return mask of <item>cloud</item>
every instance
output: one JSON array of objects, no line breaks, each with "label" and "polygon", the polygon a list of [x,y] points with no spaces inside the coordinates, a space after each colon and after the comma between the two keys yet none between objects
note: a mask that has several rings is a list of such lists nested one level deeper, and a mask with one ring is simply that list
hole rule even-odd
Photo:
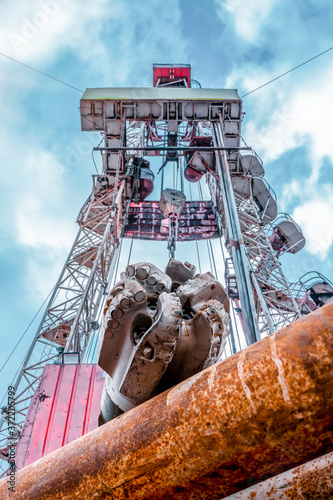
[{"label": "cloud", "polygon": [[293,218],[299,223],[306,238],[307,242],[306,248],[309,253],[313,255],[318,255],[322,259],[326,258],[333,242],[333,191],[332,187],[327,184],[323,187],[323,196],[319,196],[315,194],[309,199],[305,190],[304,196],[305,202],[296,207],[292,215]]},{"label": "cloud", "polygon": [[[333,143],[331,139],[331,133],[333,118],[333,100],[332,87],[327,83],[333,80],[333,64],[323,66],[322,71],[314,73],[310,72],[300,80],[294,73],[295,83],[289,87],[290,77],[288,81],[276,82],[243,99],[243,110],[248,112],[244,120],[243,135],[247,143],[253,147],[266,163],[275,160],[283,154],[295,148],[302,146],[306,147],[312,164],[312,180],[315,181],[318,177],[324,158],[329,158],[333,162]],[[255,88],[272,77],[272,75],[254,68],[250,72],[240,68],[228,77],[228,84],[236,83],[247,90]]]},{"label": "cloud", "polygon": [[1,233],[6,236],[2,238],[0,249],[3,255],[17,248],[21,250],[18,258],[22,259],[27,267],[25,275],[17,278],[17,282],[23,280],[24,286],[29,292],[29,300],[40,302],[48,293],[50,286],[50,281],[55,282],[64,261],[73,241],[77,229],[73,220],[69,219],[68,214],[73,210],[68,208],[71,202],[66,193],[64,173],[55,156],[41,148],[37,150],[27,147],[22,151],[17,153],[16,159],[19,166],[18,170],[7,171],[1,176],[0,184],[2,196],[1,200],[2,212],[7,212],[7,217],[2,219],[1,226]]},{"label": "cloud", "polygon": [[[157,4],[152,0],[147,0],[143,6],[136,1],[112,0],[100,0],[96,2],[89,0],[42,0],[28,3],[24,0],[18,0],[13,9],[6,5],[0,24],[0,50],[5,53],[25,63],[37,66],[41,69],[56,63],[65,55],[72,53],[73,57],[77,58],[85,63],[83,71],[89,82],[96,82],[94,86],[118,86],[124,84],[130,73],[149,77],[147,84],[151,85],[151,71],[152,61],[160,62],[161,54],[168,54],[169,62],[179,61],[186,57],[186,42],[182,37],[180,28],[181,14],[178,0],[171,0],[167,3]],[[149,61],[149,66],[142,67],[142,61]]]},{"label": "cloud", "polygon": [[51,248],[69,248],[72,237],[70,227],[59,227],[59,219],[67,213],[62,207],[65,194],[63,187],[62,167],[51,153],[40,150],[38,151],[29,151],[22,167],[23,174],[20,178],[20,184],[16,186],[15,208],[17,229],[17,240],[19,244],[36,248],[43,246],[47,246]]},{"label": "cloud", "polygon": [[333,186],[326,182],[319,185],[310,179],[299,178],[290,180],[284,184],[278,203],[280,211],[287,211],[301,228],[306,239],[306,249],[309,254],[316,255],[322,260],[326,259],[333,243],[333,226],[331,222],[333,219]]},{"label": "cloud", "polygon": [[123,85],[125,81],[132,81],[134,86],[152,86],[152,63],[161,63],[188,62],[188,42],[182,35],[182,18],[179,0],[173,0],[157,3],[153,0],[146,0],[144,6],[139,2],[131,2],[131,6],[124,11],[124,16],[117,24],[113,24],[109,32],[111,40],[114,36],[118,42],[109,46],[109,57],[112,67],[110,75],[114,85]]},{"label": "cloud", "polygon": [[[13,10],[9,4],[5,5],[5,11],[3,17],[0,44],[2,50],[7,51],[12,55],[19,56],[25,62],[37,62],[47,60],[52,62],[62,51],[77,47],[79,43],[91,37],[91,28],[99,22],[102,29],[106,13],[110,18],[110,12],[117,13],[118,9],[115,4],[114,9],[110,9],[110,3],[106,0],[99,0],[99,2],[83,1],[82,2],[65,0],[42,0],[27,3],[23,0],[18,0]],[[89,52],[92,53],[96,48],[92,45]]]},{"label": "cloud", "polygon": [[[2,121],[5,125],[0,136],[1,160],[4,167],[0,183],[2,194],[1,203],[8,216],[1,221],[0,251],[3,257],[11,248],[17,250],[26,270],[20,280],[25,288],[30,291],[29,300],[40,302],[49,291],[50,284],[55,282],[73,242],[77,229],[74,221],[80,206],[90,191],[91,155],[93,133],[86,137],[80,133],[79,120],[76,116],[77,97],[58,84],[3,57],[0,61],[4,70],[0,74]],[[4,3],[0,23],[0,51],[25,63],[79,87],[93,86],[152,85],[152,62],[178,62],[186,59],[186,42],[182,39],[181,26],[182,18],[178,0],[172,0],[167,4],[157,4],[152,0],[147,0],[144,8],[135,1],[93,0],[41,0],[29,2],[18,0],[14,9],[8,3]],[[71,115],[67,109],[71,105],[74,110]]]},{"label": "cloud", "polygon": [[270,18],[272,11],[277,3],[277,0],[253,0],[249,2],[246,0],[214,0],[218,14],[222,22],[226,22],[226,17],[232,16],[236,32],[238,36],[251,43],[256,43],[260,37],[261,31],[265,26],[266,22],[272,18]]},{"label": "cloud", "polygon": [[[333,76],[332,52],[328,52],[319,58],[243,98],[243,109],[246,113],[243,124],[242,134],[247,144],[253,147],[263,160],[267,176],[278,195],[279,210],[289,211],[302,228],[307,239],[307,251],[321,259],[327,258],[333,241],[332,232],[328,225],[333,218],[332,205],[331,166],[333,162],[333,144],[331,136],[333,118],[333,96],[331,83]],[[234,32],[228,31],[237,53],[237,62],[227,76],[226,87],[240,88],[240,95],[248,93],[331,46],[331,23],[333,15],[333,6],[328,7],[324,18],[320,11],[324,2],[315,3],[295,1],[290,9],[285,1],[268,5],[273,9],[267,19],[259,15],[257,37],[251,38],[245,29],[242,36],[240,29],[243,13],[239,2],[224,2],[235,21]],[[239,37],[252,44],[257,43],[256,47],[240,43]],[[320,36],[318,36],[318,21],[320,17]],[[282,30],[281,26],[288,26],[288,30]],[[249,9],[255,10],[249,2]]]}]

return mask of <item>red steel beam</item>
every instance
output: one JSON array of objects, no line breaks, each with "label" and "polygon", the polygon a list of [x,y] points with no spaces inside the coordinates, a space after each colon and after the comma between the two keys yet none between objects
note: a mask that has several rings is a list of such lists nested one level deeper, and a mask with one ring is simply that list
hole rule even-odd
[{"label": "red steel beam", "polygon": [[[92,498],[133,499],[219,499],[333,450],[333,302],[270,336],[200,373],[99,428],[17,472],[15,482],[16,498],[33,499],[88,499]],[[0,484],[0,499],[13,498],[5,478]]]}]

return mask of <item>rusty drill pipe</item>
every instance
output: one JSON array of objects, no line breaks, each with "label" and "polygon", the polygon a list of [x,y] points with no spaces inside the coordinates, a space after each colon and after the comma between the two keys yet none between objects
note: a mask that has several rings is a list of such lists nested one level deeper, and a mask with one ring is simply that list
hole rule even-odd
[{"label": "rusty drill pipe", "polygon": [[333,498],[333,454],[332,452],[301,465],[276,476],[270,478],[258,484],[227,497],[223,500],[244,500],[248,499],[261,500],[290,500],[299,498],[315,500],[319,500]]},{"label": "rusty drill pipe", "polygon": [[[274,334],[198,374],[86,435],[17,472],[16,479],[16,494],[25,500],[110,498],[115,499],[219,499],[332,450],[333,408],[333,302]],[[0,499],[12,499],[4,479],[0,484]]]}]

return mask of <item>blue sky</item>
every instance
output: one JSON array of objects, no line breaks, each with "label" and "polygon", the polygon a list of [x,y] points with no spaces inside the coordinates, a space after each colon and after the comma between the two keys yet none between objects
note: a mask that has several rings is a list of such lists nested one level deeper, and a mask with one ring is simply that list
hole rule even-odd
[{"label": "blue sky", "polygon": [[[200,81],[203,87],[220,88],[237,88],[242,95],[332,46],[333,3],[321,0],[295,0],[292,4],[284,0],[223,0],[207,1],[171,0],[167,2],[123,0],[62,0],[16,1],[15,6],[7,0],[2,5],[0,51],[78,88],[112,86],[152,86],[152,66],[154,62],[182,62],[192,64],[192,78]],[[75,218],[91,188],[91,175],[94,171],[90,149],[99,142],[99,135],[80,132],[79,102],[80,93],[0,56],[0,87],[1,220],[0,224],[1,312],[1,366],[55,283],[76,233]],[[294,281],[307,271],[315,269],[333,279],[332,259],[333,247],[333,142],[332,138],[333,104],[333,50],[302,68],[244,98],[243,108],[246,113],[242,133],[247,143],[254,148],[264,161],[267,179],[277,193],[279,210],[288,212],[301,225],[307,240],[306,248],[296,255],[284,258],[287,275]],[[34,335],[35,326],[26,335],[11,360],[1,373],[1,399]],[[138,243],[136,250],[140,261],[145,247]],[[188,258],[186,251],[180,251],[178,258]]]}]

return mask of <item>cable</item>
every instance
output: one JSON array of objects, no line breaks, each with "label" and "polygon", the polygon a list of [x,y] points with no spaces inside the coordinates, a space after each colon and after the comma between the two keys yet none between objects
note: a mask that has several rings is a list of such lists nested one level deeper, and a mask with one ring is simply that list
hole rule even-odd
[{"label": "cable", "polygon": [[[16,380],[17,376],[21,369],[23,365],[23,361],[22,361],[17,370],[10,384],[11,386],[13,385],[15,380]],[[6,391],[5,394],[2,399],[0,403],[0,408],[1,408],[4,401],[7,396],[8,391]],[[1,431],[4,429],[0,429]]]},{"label": "cable", "polygon": [[5,54],[0,52],[0,55],[11,60],[28,68],[45,76],[71,88],[80,92],[80,93],[84,93],[84,91],[61,80],[56,78],[37,69],[9,56]]},{"label": "cable", "polygon": [[94,157],[94,148],[92,151],[92,158],[95,169],[97,174],[99,173],[97,167]]},{"label": "cable", "polygon": [[202,273],[201,266],[200,255],[199,253],[198,242],[199,241],[195,240],[197,253],[197,256],[199,268],[200,275]]},{"label": "cable", "polygon": [[117,277],[118,270],[119,266],[121,250],[122,248],[123,239],[122,236],[120,240],[119,251],[117,257],[116,265],[113,280],[113,287],[115,286]]},{"label": "cable", "polygon": [[[94,156],[94,153],[95,151],[93,147],[92,152],[92,158],[97,174],[99,173],[97,167]],[[102,136],[102,138],[97,147],[99,147],[101,144],[104,138]]]},{"label": "cable", "polygon": [[[209,244],[209,240],[205,238],[207,249],[210,265],[211,272],[214,276],[214,272],[212,260],[210,250]],[[197,184],[199,196],[200,200],[203,202],[204,199],[203,196],[202,188],[201,183],[201,179]],[[217,278],[217,275],[216,276]]]},{"label": "cable", "polygon": [[131,257],[132,252],[133,242],[134,240],[132,235],[132,237],[130,247],[129,253],[128,256],[127,266],[129,265]]},{"label": "cable", "polygon": [[[199,270],[200,274],[202,273],[201,266],[200,256],[199,252],[198,241],[197,238],[195,241],[196,245],[197,255]],[[192,192],[191,183],[189,183],[190,200],[193,207],[193,201]]]},{"label": "cable", "polygon": [[271,83],[279,79],[297,69],[301,67],[315,59],[332,50],[333,50],[333,46],[326,50],[302,63],[269,81],[256,88],[240,97],[242,99],[247,96],[258,90]]},{"label": "cable", "polygon": [[[166,126],[164,126],[162,130],[163,130],[163,147],[167,146],[166,145]],[[162,169],[161,184],[161,196],[163,191],[164,185],[164,168]],[[166,161],[166,153],[164,150],[162,158],[163,160],[162,166],[163,166]],[[161,167],[158,172],[158,174],[161,170]]]},{"label": "cable", "polygon": [[214,254],[211,241],[210,239],[206,241],[210,242],[209,243],[210,250],[212,258],[213,265],[215,273],[215,276],[218,280],[218,275],[215,261]]},{"label": "cable", "polygon": [[13,354],[23,338],[36,318],[46,302],[50,296],[54,289],[54,286],[44,301],[33,318],[24,332],[13,349],[12,351],[7,358],[5,362],[0,370],[0,374],[2,371]]}]

